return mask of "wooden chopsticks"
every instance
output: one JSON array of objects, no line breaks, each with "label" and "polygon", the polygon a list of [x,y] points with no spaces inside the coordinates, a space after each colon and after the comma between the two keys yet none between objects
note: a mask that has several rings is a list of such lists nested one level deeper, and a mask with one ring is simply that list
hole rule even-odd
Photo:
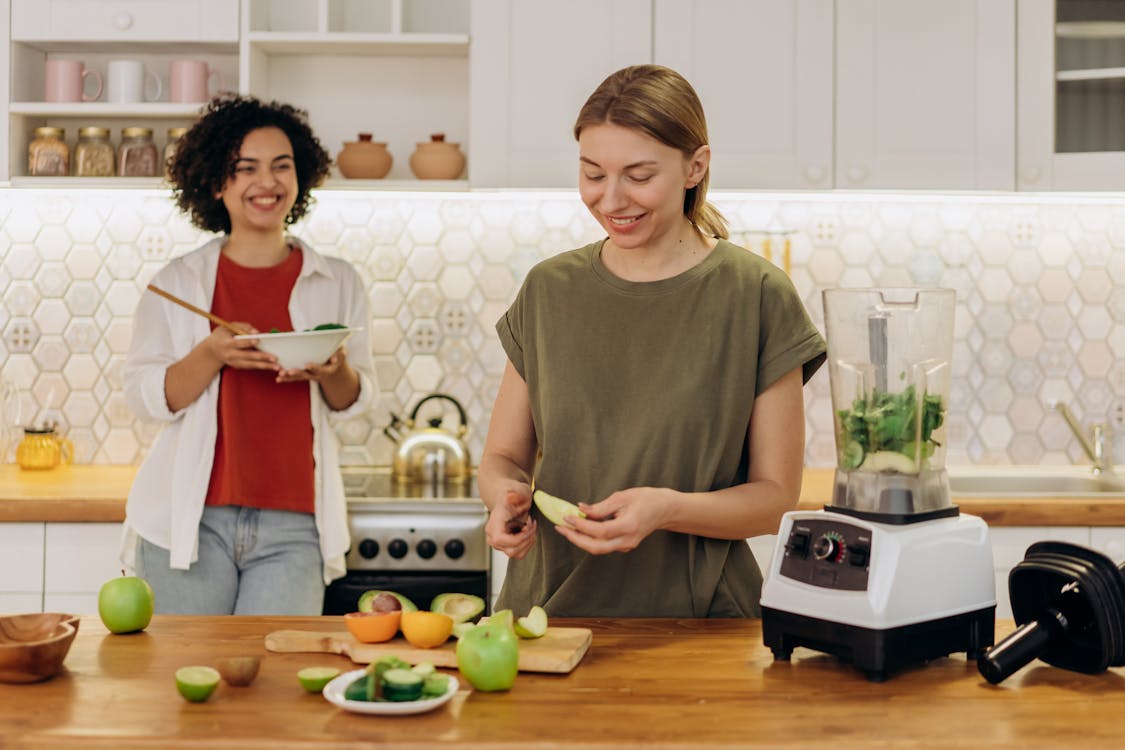
[{"label": "wooden chopsticks", "polygon": [[217,325],[225,328],[231,331],[237,335],[244,335],[252,333],[210,312],[197,307],[188,302],[157,287],[152,284],[148,284],[147,288],[151,291],[181,306],[190,311],[205,317],[212,321]]}]

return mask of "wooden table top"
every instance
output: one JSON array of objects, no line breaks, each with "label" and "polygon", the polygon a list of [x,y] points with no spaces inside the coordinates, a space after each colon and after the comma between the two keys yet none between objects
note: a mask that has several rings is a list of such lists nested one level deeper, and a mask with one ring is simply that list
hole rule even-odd
[{"label": "wooden table top", "polygon": [[[138,467],[128,465],[88,465],[59,467],[48,471],[23,471],[11,464],[0,466],[0,522],[121,522],[124,518],[125,500]],[[992,526],[1125,526],[1125,497],[1085,498],[953,497],[963,512],[979,516]],[[830,499],[834,469],[811,468],[805,470],[799,508],[811,510],[819,509]]]},{"label": "wooden table top", "polygon": [[[300,688],[294,675],[301,667],[319,665],[353,668],[345,657],[325,654],[283,654],[264,651],[263,636],[277,629],[344,630],[341,618],[191,617],[158,616],[143,634],[109,635],[96,617],[86,616],[60,675],[41,684],[0,686],[0,748],[353,748],[377,745],[400,748],[582,748],[588,750],[629,747],[932,748],[1122,748],[1121,714],[1125,708],[1125,669],[1097,675],[1080,675],[1035,662],[999,686],[988,685],[963,655],[937,660],[875,684],[831,657],[798,648],[792,662],[775,662],[761,641],[759,620],[561,620],[554,624],[590,627],[595,631],[591,650],[570,675],[521,673],[510,693],[478,693],[462,679],[462,690],[444,708],[414,716],[382,717],[351,714]],[[235,688],[222,684],[207,703],[189,704],[175,690],[173,674],[178,667],[244,654],[262,655],[261,673],[251,687]],[[1012,623],[1001,621],[997,634],[1010,632]]]}]

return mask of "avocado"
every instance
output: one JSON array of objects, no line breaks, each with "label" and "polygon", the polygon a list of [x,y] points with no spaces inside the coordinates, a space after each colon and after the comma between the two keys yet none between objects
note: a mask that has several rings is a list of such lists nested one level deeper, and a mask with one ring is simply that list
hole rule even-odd
[{"label": "avocado", "polygon": [[485,608],[485,603],[483,599],[475,595],[460,593],[444,593],[436,596],[432,601],[430,607],[431,611],[443,613],[452,618],[455,624],[470,621],[482,614]]},{"label": "avocado", "polygon": [[372,612],[372,602],[379,594],[388,593],[392,595],[399,600],[403,612],[414,612],[418,610],[418,606],[405,596],[393,591],[372,590],[368,590],[361,595],[356,606],[359,612]]}]

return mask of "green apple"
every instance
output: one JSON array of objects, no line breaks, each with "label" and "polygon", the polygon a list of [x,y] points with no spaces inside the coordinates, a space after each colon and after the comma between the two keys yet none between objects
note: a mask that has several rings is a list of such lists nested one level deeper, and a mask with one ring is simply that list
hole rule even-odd
[{"label": "green apple", "polygon": [[531,608],[527,616],[518,618],[514,624],[514,631],[519,637],[527,639],[532,639],[541,637],[546,634],[548,627],[548,616],[544,609],[537,605]]},{"label": "green apple", "polygon": [[566,518],[570,516],[577,516],[584,519],[587,515],[578,509],[576,505],[566,500],[554,496],[542,490],[536,490],[533,495],[533,501],[542,514],[555,526],[566,525]]},{"label": "green apple", "polygon": [[508,626],[498,623],[491,623],[476,626],[463,634],[457,642],[456,655],[458,670],[476,690],[487,692],[508,690],[512,687],[518,673],[519,645],[518,639]]},{"label": "green apple", "polygon": [[103,623],[110,632],[120,634],[141,631],[149,625],[154,611],[154,592],[146,580],[135,576],[123,576],[106,581],[100,589],[98,597],[98,613]]}]

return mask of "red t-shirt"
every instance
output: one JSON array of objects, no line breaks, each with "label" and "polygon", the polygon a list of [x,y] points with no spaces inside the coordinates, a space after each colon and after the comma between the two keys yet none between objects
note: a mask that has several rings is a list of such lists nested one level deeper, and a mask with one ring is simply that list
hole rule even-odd
[{"label": "red t-shirt", "polygon": [[[274,371],[222,368],[218,404],[218,430],[214,461],[206,501],[207,505],[233,505],[312,513],[315,505],[313,439],[310,406],[310,390],[308,382],[276,383]],[[264,268],[243,267],[221,254],[211,311],[226,320],[248,322],[261,332],[293,330],[288,310],[291,292],[302,266],[302,252],[294,247],[287,258],[276,266]]]}]

